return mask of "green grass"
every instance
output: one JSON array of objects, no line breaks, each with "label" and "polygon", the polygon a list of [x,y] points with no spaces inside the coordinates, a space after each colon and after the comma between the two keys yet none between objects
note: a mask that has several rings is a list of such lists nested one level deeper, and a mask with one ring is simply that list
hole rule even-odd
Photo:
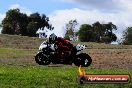
[{"label": "green grass", "polygon": [[9,48],[0,48],[0,64],[35,64],[34,57],[37,52],[37,49],[23,49]]},{"label": "green grass", "polygon": [[38,51],[35,49],[20,49],[6,48],[0,48],[0,53],[3,54],[9,54],[7,53],[15,54],[19,56],[20,55],[24,55],[22,56],[26,55],[33,54],[33,53]]},{"label": "green grass", "polygon": [[[9,65],[1,65],[0,68],[0,88],[130,88],[132,87],[132,83],[124,84],[81,84],[83,85],[78,84],[76,80],[78,73],[78,67],[64,66],[60,67],[56,67],[40,66],[19,66],[13,65],[15,66]],[[128,70],[118,69],[99,69],[89,68],[85,68],[87,74],[130,74],[132,77],[132,71]]]},{"label": "green grass", "polygon": [[19,58],[25,56],[23,57],[28,56],[34,56],[32,55],[36,54],[37,50],[35,49],[20,49],[6,48],[0,48],[0,58],[4,58],[2,59],[6,58],[10,58],[14,59]]}]

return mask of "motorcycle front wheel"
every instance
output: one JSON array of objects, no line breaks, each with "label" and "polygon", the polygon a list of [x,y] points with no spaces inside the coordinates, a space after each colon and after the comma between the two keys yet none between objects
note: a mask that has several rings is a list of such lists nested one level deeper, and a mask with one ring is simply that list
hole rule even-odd
[{"label": "motorcycle front wheel", "polygon": [[35,57],[36,64],[37,63],[40,65],[49,65],[50,63],[50,61],[48,57],[46,56],[48,55],[46,55],[41,52],[39,52]]},{"label": "motorcycle front wheel", "polygon": [[77,54],[76,59],[74,63],[76,66],[80,66],[81,65],[83,67],[87,67],[91,65],[92,61],[91,57],[87,54],[86,53],[82,53],[78,55]]}]

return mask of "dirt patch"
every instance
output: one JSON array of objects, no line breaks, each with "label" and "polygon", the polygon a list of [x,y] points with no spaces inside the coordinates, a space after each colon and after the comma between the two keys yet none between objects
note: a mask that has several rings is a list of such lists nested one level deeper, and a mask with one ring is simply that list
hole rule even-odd
[{"label": "dirt patch", "polygon": [[95,49],[93,53],[92,49],[90,52],[89,50],[89,55],[92,57],[93,61],[92,65],[91,66],[91,67],[96,68],[117,68],[128,69],[132,69],[132,50],[126,50],[128,49],[124,50],[113,50],[109,49],[105,50],[101,50],[97,49],[96,51]]},{"label": "dirt patch", "polygon": [[[85,52],[89,54],[91,57],[93,61],[90,67],[95,68],[115,68],[128,69],[132,69],[132,49],[87,49]],[[39,65],[35,62],[34,58],[35,54],[30,53],[29,55],[24,56],[24,55],[19,57],[9,58],[8,57],[9,55],[2,54],[1,55],[0,59],[0,63],[5,64],[22,64],[27,65],[25,64],[35,65]],[[50,67],[55,66],[59,66],[57,65],[49,65],[49,67],[52,66]],[[3,55],[5,56],[3,57],[2,55]]]},{"label": "dirt patch", "polygon": [[0,47],[4,46],[3,45],[3,43],[0,38]]}]

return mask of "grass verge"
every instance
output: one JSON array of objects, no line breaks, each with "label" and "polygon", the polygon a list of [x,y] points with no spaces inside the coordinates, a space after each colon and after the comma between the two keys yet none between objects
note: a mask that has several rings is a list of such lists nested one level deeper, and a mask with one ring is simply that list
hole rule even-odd
[{"label": "grass verge", "polygon": [[[132,82],[127,84],[85,84],[81,85],[77,83],[76,78],[78,74],[78,67],[68,66],[53,67],[43,66],[28,66],[30,65],[25,66],[9,65],[0,65],[0,88],[45,88],[46,87],[51,88],[131,88],[132,86]],[[132,70],[114,69],[99,69],[89,68],[85,68],[87,74],[130,74],[132,77]]]}]

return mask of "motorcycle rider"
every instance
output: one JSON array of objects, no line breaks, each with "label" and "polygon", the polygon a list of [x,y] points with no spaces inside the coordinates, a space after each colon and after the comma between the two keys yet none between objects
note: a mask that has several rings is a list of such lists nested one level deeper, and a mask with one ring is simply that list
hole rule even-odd
[{"label": "motorcycle rider", "polygon": [[70,55],[73,48],[73,44],[71,43],[69,43],[71,42],[61,37],[57,37],[53,32],[49,37],[49,43],[54,44],[55,44],[56,48],[56,53],[57,51],[60,57],[65,53],[68,53]]}]

